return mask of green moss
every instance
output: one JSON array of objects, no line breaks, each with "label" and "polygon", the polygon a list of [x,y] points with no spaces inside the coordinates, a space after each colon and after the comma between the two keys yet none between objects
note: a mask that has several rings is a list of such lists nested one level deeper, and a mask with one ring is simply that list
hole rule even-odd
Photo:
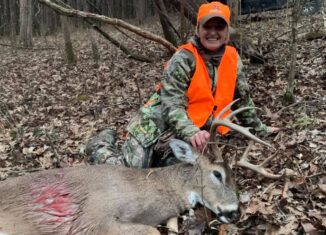
[{"label": "green moss", "polygon": [[10,130],[10,134],[11,138],[15,140],[17,138],[18,132],[16,130],[12,130],[11,132]]},{"label": "green moss", "polygon": [[303,128],[308,126],[314,123],[314,119],[310,117],[305,114],[305,115],[296,119],[294,123],[294,126],[297,127]]},{"label": "green moss", "polygon": [[293,93],[289,91],[286,91],[282,97],[282,101],[283,105],[287,105],[291,104],[295,102],[295,97]]},{"label": "green moss", "polygon": [[79,95],[77,98],[77,100],[82,102],[85,101],[89,100],[90,97],[87,95]]},{"label": "green moss", "polygon": [[305,35],[305,39],[309,41],[315,40],[316,39],[320,39],[326,37],[326,33],[319,31],[315,32],[310,32]]}]

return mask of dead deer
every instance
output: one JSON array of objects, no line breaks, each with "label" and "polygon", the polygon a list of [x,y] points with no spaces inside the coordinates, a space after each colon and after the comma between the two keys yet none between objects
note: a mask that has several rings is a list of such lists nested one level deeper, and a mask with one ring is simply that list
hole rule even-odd
[{"label": "dead deer", "polygon": [[[10,179],[0,183],[0,235],[60,234],[86,234],[99,235],[134,234],[147,235],[160,234],[155,226],[165,223],[169,218],[175,217],[199,203],[211,210],[222,223],[229,223],[237,221],[240,217],[239,202],[232,173],[227,161],[223,159],[219,148],[214,144],[209,144],[203,153],[196,152],[185,142],[178,140],[172,140],[171,146],[175,155],[185,162],[162,168],[144,169],[140,170],[122,167],[112,167],[105,165],[87,166],[50,170]],[[228,119],[244,109],[233,111],[226,119],[220,120],[220,115],[215,119],[210,130],[211,136],[210,143],[216,142],[216,128],[221,125],[229,127],[262,144],[269,145],[251,134],[248,130],[230,122]],[[231,103],[223,112],[229,108]]]}]

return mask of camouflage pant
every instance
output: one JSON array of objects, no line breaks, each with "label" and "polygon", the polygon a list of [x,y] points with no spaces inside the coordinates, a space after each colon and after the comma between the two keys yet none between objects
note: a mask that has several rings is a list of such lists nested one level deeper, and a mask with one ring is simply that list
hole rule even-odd
[{"label": "camouflage pant", "polygon": [[106,163],[112,165],[125,165],[129,167],[140,168],[146,168],[156,166],[162,166],[171,165],[179,162],[173,155],[171,149],[170,151],[169,142],[173,136],[172,132],[168,132],[162,135],[156,143],[146,148],[145,148],[133,137],[129,135],[128,139],[124,143],[120,153],[115,146],[115,132],[110,129],[106,129],[101,132],[96,136],[89,141],[86,146],[86,154],[90,156],[90,163],[101,164]]}]

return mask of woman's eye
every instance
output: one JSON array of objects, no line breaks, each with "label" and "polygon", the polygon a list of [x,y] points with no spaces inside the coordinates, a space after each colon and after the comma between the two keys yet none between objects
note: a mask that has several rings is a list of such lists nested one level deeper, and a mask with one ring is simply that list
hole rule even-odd
[{"label": "woman's eye", "polygon": [[220,181],[222,182],[222,176],[220,172],[218,171],[213,171],[214,176]]}]

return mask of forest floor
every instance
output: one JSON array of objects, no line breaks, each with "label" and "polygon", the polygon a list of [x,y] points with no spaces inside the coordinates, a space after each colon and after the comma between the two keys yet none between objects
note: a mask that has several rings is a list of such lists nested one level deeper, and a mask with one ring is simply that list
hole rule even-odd
[{"label": "forest floor", "polygon": [[[167,51],[155,43],[133,36],[138,42],[118,33],[113,34],[136,52],[150,57],[155,62],[143,63],[127,58],[122,52],[98,35],[94,35],[98,43],[101,59],[98,67],[93,63],[91,45],[85,29],[73,32],[72,37],[78,62],[73,66],[67,66],[63,58],[63,39],[61,34],[34,39],[34,46],[30,49],[22,49],[6,46],[9,42],[4,39],[0,41],[0,179],[42,169],[73,166],[83,163],[86,157],[84,153],[85,144],[89,138],[101,130],[110,127],[117,131],[119,145],[123,142],[126,126],[130,118],[152,93],[156,84],[162,77],[163,64],[170,58]],[[281,10],[256,17],[242,18],[241,29],[259,46],[268,62],[264,64],[250,64],[248,59],[243,57],[252,96],[258,110],[259,115],[264,123],[282,128],[279,134],[264,138],[277,149],[268,149],[256,144],[250,154],[251,162],[261,162],[269,156],[274,155],[267,167],[276,174],[287,167],[298,174],[294,178],[272,180],[261,177],[252,172],[235,167],[235,172],[243,207],[241,220],[235,225],[230,225],[226,228],[229,234],[325,234],[326,228],[326,61],[326,38],[310,40],[303,36],[307,32],[317,30],[325,32],[322,15],[318,14],[311,17],[304,17],[299,25],[298,57],[295,94],[296,100],[294,104],[283,104],[281,98],[286,88],[290,61],[290,16]],[[233,160],[242,153],[247,141],[236,135],[230,135],[226,141],[230,144],[224,150]],[[142,26],[158,34],[159,24],[156,20],[149,24]]]}]

